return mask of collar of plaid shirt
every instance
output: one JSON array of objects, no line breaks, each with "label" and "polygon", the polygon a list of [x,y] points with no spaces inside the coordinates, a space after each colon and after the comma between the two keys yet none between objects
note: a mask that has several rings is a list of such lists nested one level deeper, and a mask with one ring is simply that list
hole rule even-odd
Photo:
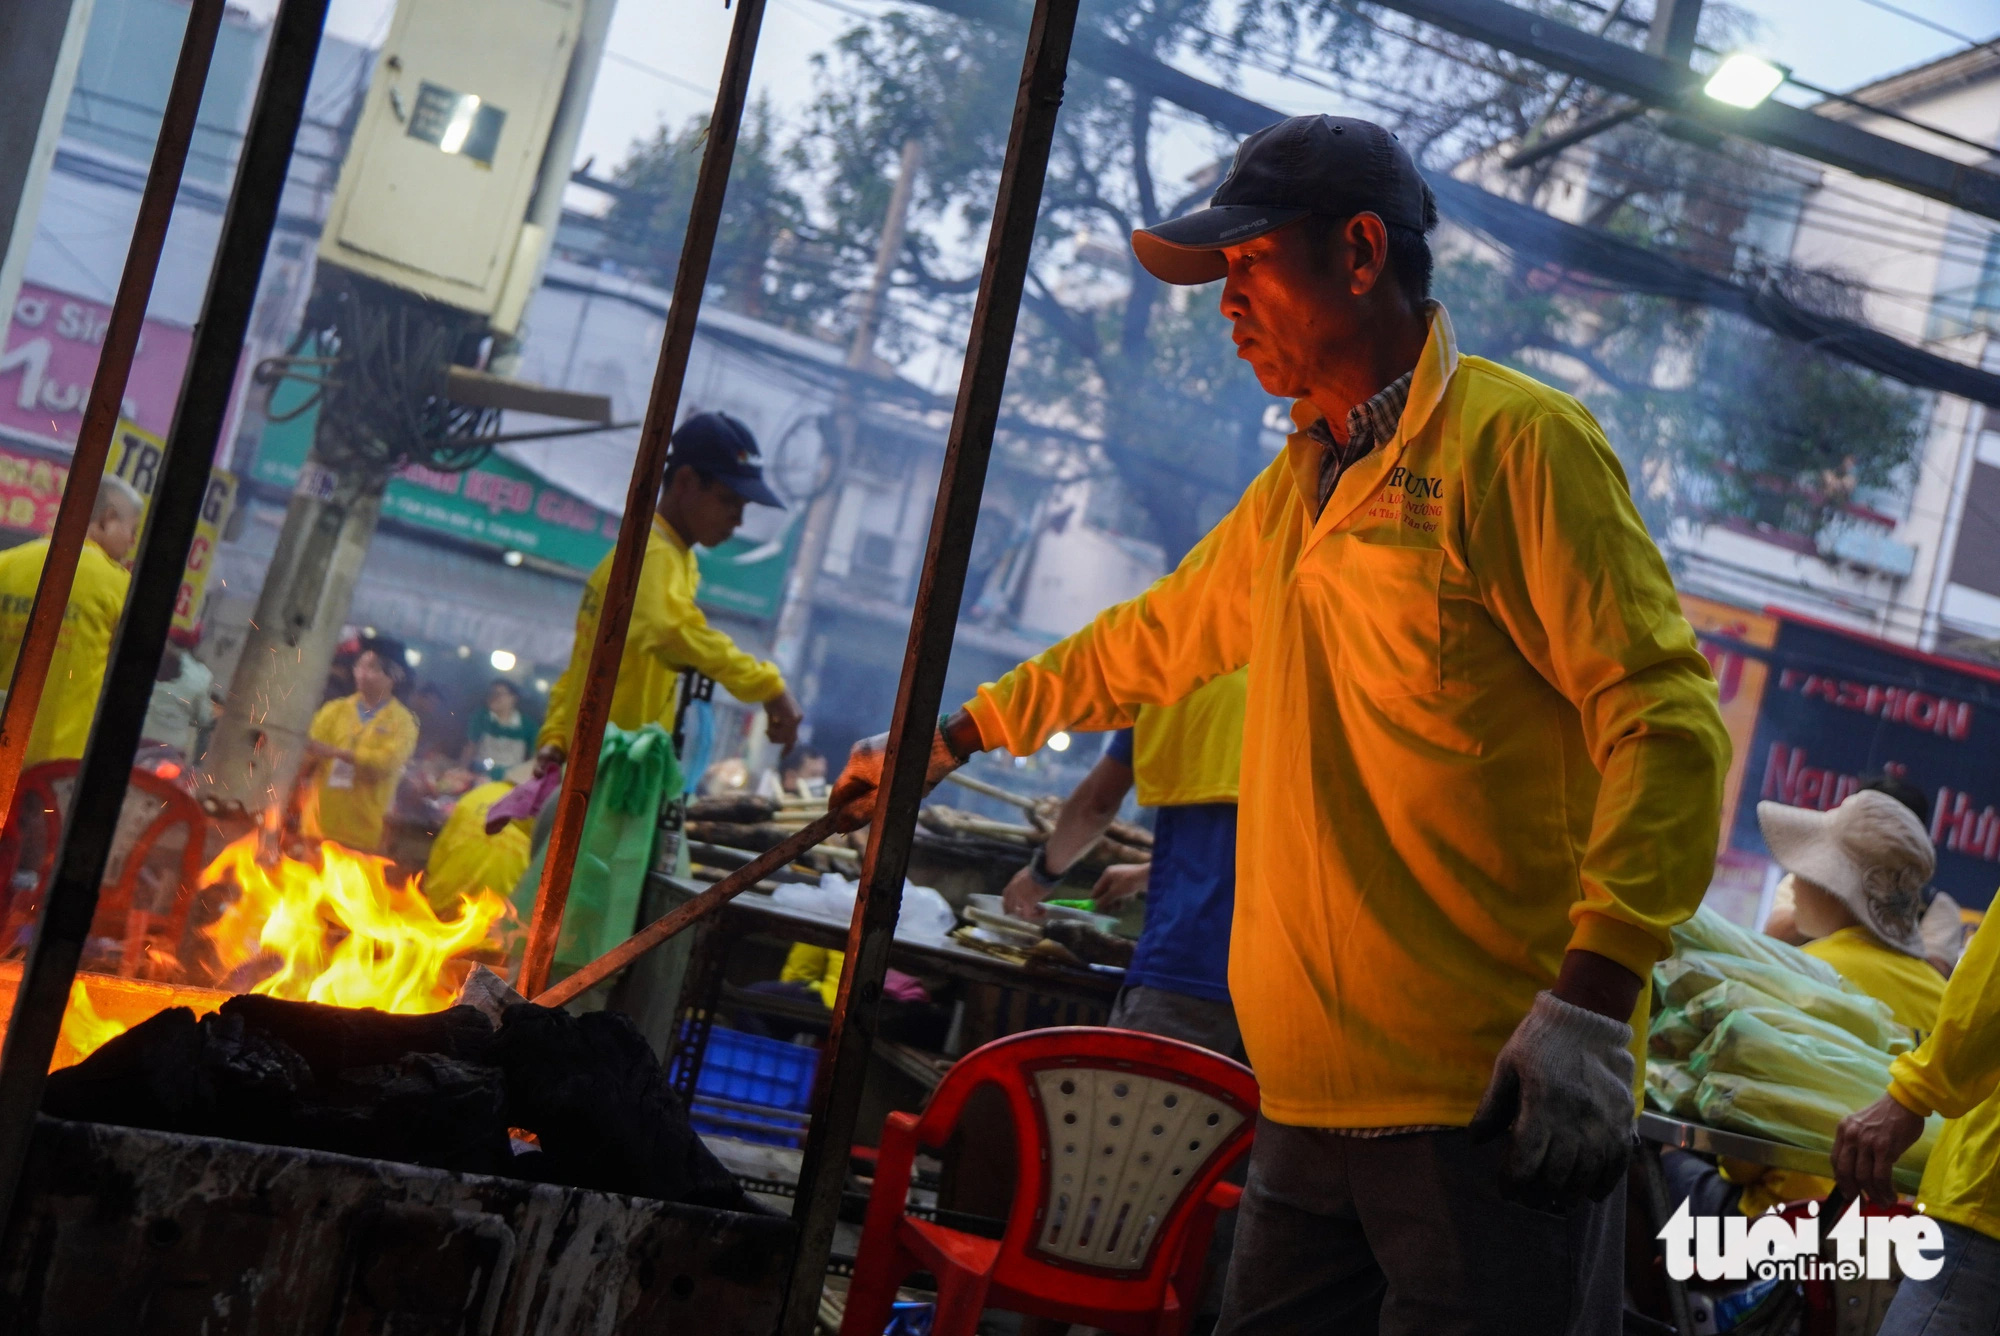
[{"label": "collar of plaid shirt", "polygon": [[1379,445],[1393,436],[1405,408],[1413,379],[1413,371],[1404,374],[1369,399],[1351,409],[1346,418],[1348,440],[1344,446],[1335,440],[1325,418],[1320,418],[1306,428],[1306,434],[1324,447],[1318,474],[1316,515],[1322,511],[1344,473]]}]

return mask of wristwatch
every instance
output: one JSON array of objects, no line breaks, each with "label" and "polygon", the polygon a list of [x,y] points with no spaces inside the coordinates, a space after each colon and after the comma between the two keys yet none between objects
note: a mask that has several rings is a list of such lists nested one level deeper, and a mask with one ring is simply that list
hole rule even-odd
[{"label": "wristwatch", "polygon": [[1044,890],[1053,889],[1061,882],[1063,874],[1050,872],[1046,863],[1046,846],[1036,846],[1028,863],[1026,870],[1031,879]]}]

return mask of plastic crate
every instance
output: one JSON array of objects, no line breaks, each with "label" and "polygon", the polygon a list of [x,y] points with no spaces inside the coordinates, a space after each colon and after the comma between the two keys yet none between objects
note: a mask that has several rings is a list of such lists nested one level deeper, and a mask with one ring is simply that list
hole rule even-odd
[{"label": "plastic crate", "polygon": [[696,1085],[697,1097],[704,1095],[798,1113],[808,1110],[819,1056],[817,1049],[716,1026],[711,1030]]}]

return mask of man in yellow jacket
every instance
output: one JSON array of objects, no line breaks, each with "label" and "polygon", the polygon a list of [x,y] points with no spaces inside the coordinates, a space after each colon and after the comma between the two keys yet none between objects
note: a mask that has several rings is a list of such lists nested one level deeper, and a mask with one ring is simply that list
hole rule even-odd
[{"label": "man in yellow jacket", "polygon": [[[1623,1199],[1644,978],[1703,895],[1712,871],[1728,746],[1713,680],[1605,437],[1580,403],[1522,374],[1459,352],[1446,312],[1427,298],[1435,204],[1408,156],[1385,130],[1363,121],[1317,116],[1286,120],[1247,139],[1208,209],[1133,235],[1139,262],[1168,283],[1222,282],[1221,311],[1267,392],[1292,397],[1298,431],[1227,517],[1154,587],[988,686],[938,729],[929,770],[936,779],[983,747],[1030,753],[1058,728],[1108,729],[1248,664],[1230,988],[1263,1102],[1219,1332],[1612,1333],[1620,1329]],[[872,816],[881,744],[860,743],[834,795],[852,823]]]},{"label": "man in yellow jacket", "polygon": [[[122,564],[133,545],[142,511],[140,496],[120,479],[107,475],[102,481],[23,762],[24,768],[49,760],[81,759],[99,697],[110,648],[129,587],[129,575]],[[0,700],[11,683],[50,541],[43,537],[0,553]]]},{"label": "man in yellow jacket", "polygon": [[376,853],[382,841],[384,821],[404,769],[417,745],[419,729],[415,716],[392,693],[407,672],[400,644],[386,640],[370,641],[353,665],[356,693],[323,704],[312,719],[307,746],[309,795],[304,816],[305,831],[361,852]]},{"label": "man in yellow jacket", "polygon": [[[794,742],[803,715],[775,664],[755,659],[709,623],[695,601],[700,578],[693,548],[722,544],[739,529],[748,503],[783,507],[763,478],[756,443],[746,424],[725,413],[694,414],[674,433],[611,704],[610,722],[631,731],[653,722],[672,730],[680,671],[690,667],[718,682],[740,701],[765,706],[768,738],[781,747]],[[566,759],[613,558],[608,554],[589,576],[578,613],[571,661],[550,691],[547,713],[538,736],[538,766],[542,771]]]},{"label": "man in yellow jacket", "polygon": [[1842,1187],[1886,1203],[1896,1200],[1892,1167],[1923,1133],[1926,1118],[1935,1111],[1948,1119],[1927,1162],[1916,1199],[1922,1209],[1938,1222],[1944,1238],[1943,1266],[1927,1280],[1904,1279],[1880,1327],[1879,1336],[2000,1332],[2000,928],[1989,910],[1947,984],[1934,1029],[1916,1049],[1893,1060],[1889,1090],[1878,1102],[1844,1119],[1837,1130],[1832,1162]]}]

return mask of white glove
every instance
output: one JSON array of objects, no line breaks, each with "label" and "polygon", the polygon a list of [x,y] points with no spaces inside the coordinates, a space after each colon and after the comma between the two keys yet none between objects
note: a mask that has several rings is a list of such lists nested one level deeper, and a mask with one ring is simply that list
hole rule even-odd
[{"label": "white glove", "polygon": [[1506,1131],[1512,1133],[1500,1176],[1502,1195],[1529,1204],[1561,1208],[1604,1199],[1625,1174],[1635,1113],[1631,1026],[1563,1001],[1544,990],[1500,1052],[1489,1087],[1469,1129],[1475,1141],[1488,1141]]},{"label": "white glove", "polygon": [[[829,795],[829,809],[841,812],[840,829],[857,830],[872,823],[877,793],[882,783],[888,736],[885,732],[855,743],[845,766]],[[924,789],[926,795],[948,775],[963,765],[965,760],[953,753],[941,727],[934,730]]]}]

